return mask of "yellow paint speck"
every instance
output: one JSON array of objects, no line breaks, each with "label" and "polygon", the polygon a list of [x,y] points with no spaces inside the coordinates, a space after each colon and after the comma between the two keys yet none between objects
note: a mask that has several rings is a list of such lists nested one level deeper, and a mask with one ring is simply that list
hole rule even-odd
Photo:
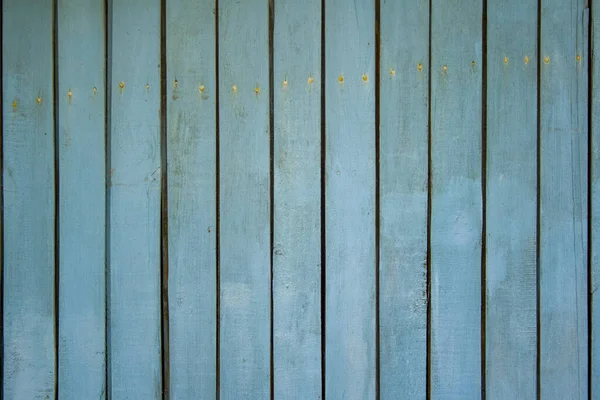
[{"label": "yellow paint speck", "polygon": [[288,81],[286,80],[283,81],[283,86],[286,87],[287,87],[288,83]]},{"label": "yellow paint speck", "polygon": [[447,65],[444,65],[443,67],[443,71],[446,72],[448,69]]},{"label": "yellow paint speck", "polygon": [[37,103],[40,104],[42,103],[42,97],[37,97],[36,100]]},{"label": "yellow paint speck", "polygon": [[365,74],[363,74],[362,78],[363,82],[367,82],[368,80],[368,76]]},{"label": "yellow paint speck", "polygon": [[205,89],[204,85],[200,85],[199,90],[201,91],[199,92],[203,92]]},{"label": "yellow paint speck", "polygon": [[70,89],[67,94],[70,99],[72,96],[72,92]]},{"label": "yellow paint speck", "polygon": [[547,65],[550,61],[550,58],[547,56],[545,58],[544,56],[544,61]]},{"label": "yellow paint speck", "polygon": [[255,93],[258,95],[260,93],[260,89],[257,85],[255,88]]},{"label": "yellow paint speck", "polygon": [[125,86],[124,81],[123,83],[122,80],[119,84],[119,86],[122,90]]},{"label": "yellow paint speck", "polygon": [[146,84],[146,90],[149,90],[150,87],[149,84]]},{"label": "yellow paint speck", "polygon": [[12,104],[13,108],[17,108],[17,101],[16,100],[12,102]]},{"label": "yellow paint speck", "polygon": [[341,75],[338,77],[338,81],[339,83],[343,83],[344,81],[344,79],[343,75]]},{"label": "yellow paint speck", "polygon": [[508,64],[509,60],[509,58],[508,57],[504,57],[504,64]]},{"label": "yellow paint speck", "polygon": [[417,65],[417,69],[420,71],[422,71],[423,67],[422,63],[420,63]]},{"label": "yellow paint speck", "polygon": [[175,89],[176,88],[178,87],[178,82],[179,81],[175,80],[173,85]]},{"label": "yellow paint speck", "polygon": [[309,77],[308,79],[308,83],[311,84],[314,82],[314,78],[313,77]]},{"label": "yellow paint speck", "polygon": [[394,69],[392,67],[390,70],[390,74],[391,76],[395,76],[395,72],[396,73]]},{"label": "yellow paint speck", "polygon": [[581,60],[581,56],[579,55],[577,55],[576,58],[577,61],[580,61]]},{"label": "yellow paint speck", "polygon": [[530,57],[526,56],[524,58],[524,63],[527,64],[529,63],[529,58]]},{"label": "yellow paint speck", "polygon": [[93,89],[93,93],[96,94],[97,93],[97,89],[95,86]]},{"label": "yellow paint speck", "polygon": [[235,85],[232,86],[232,91],[235,92],[237,92],[237,86]]}]

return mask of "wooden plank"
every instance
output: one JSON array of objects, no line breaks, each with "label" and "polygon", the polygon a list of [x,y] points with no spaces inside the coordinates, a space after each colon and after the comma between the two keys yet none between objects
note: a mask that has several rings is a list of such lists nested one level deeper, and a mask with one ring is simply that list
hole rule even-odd
[{"label": "wooden plank", "polygon": [[584,62],[582,25],[583,21],[582,1],[543,0],[541,7],[541,45],[540,108],[540,243],[540,382],[541,398],[583,398],[587,396],[587,359],[587,139],[587,118],[583,118],[581,109],[587,108],[587,102],[583,102],[578,92],[587,88],[581,84],[588,72]]},{"label": "wooden plank", "polygon": [[55,229],[55,207],[53,95],[53,2],[40,2],[33,0],[4,0],[3,4],[2,27],[3,139],[4,255],[3,321],[4,325],[3,398],[51,399],[55,397]]},{"label": "wooden plank", "polygon": [[57,4],[58,39],[58,97],[59,217],[59,350],[58,380],[59,399],[105,398],[105,185],[105,3],[101,0],[59,0]]},{"label": "wooden plank", "polygon": [[375,36],[375,6],[373,0],[363,0],[352,3],[341,0],[327,0],[325,5],[326,97],[325,101],[326,135],[325,229],[326,233],[326,351],[326,398],[363,399],[374,398],[376,389],[375,306],[375,161]]},{"label": "wooden plank", "polygon": [[395,1],[381,1],[380,6],[380,171],[380,359],[381,366],[380,392],[383,399],[397,398],[398,394],[411,399],[426,398],[427,325],[427,239],[428,153],[429,11],[429,2]]},{"label": "wooden plank", "polygon": [[160,137],[160,1],[124,0],[112,0],[112,80],[109,84],[111,89],[110,188],[110,283],[109,288],[110,318],[109,379],[110,397],[157,399],[161,397],[162,387],[161,365],[160,228],[161,158]]},{"label": "wooden plank", "polygon": [[174,399],[210,399],[216,396],[216,158],[216,113],[215,26],[214,1],[200,3],[194,0],[168,0],[166,4],[167,116],[168,199],[169,277],[169,320],[170,396]]},{"label": "wooden plank", "polygon": [[322,398],[321,372],[321,123],[321,1],[312,0],[301,3],[291,0],[275,0],[273,47],[274,71],[274,203],[273,303],[274,398]]},{"label": "wooden plank", "polygon": [[537,282],[537,91],[537,0],[488,1],[487,19],[487,123],[486,218],[486,391],[487,399],[536,398],[537,318],[536,292]]},{"label": "wooden plank", "polygon": [[430,359],[431,363],[431,398],[463,398],[476,399],[481,397],[481,260],[482,214],[481,130],[482,122],[482,55],[482,2],[475,0],[461,1],[457,0],[445,1],[434,0],[431,6],[432,19],[431,54],[431,223],[430,239],[431,315],[430,323],[431,335]]},{"label": "wooden plank", "polygon": [[590,94],[592,98],[590,111],[592,119],[590,159],[591,173],[590,179],[591,215],[591,241],[590,245],[591,257],[591,285],[590,289],[592,298],[591,309],[591,349],[591,399],[600,392],[600,293],[598,289],[600,285],[600,7],[591,7],[591,21],[592,25],[591,38],[592,49],[590,56],[592,57],[591,86]]},{"label": "wooden plank", "polygon": [[264,400],[270,396],[270,300],[271,296],[270,237],[270,135],[269,112],[269,12],[267,0],[246,1],[222,0],[219,4],[218,16],[219,32],[219,146],[220,168],[219,174],[220,196],[219,212],[220,228],[220,395],[223,399],[251,398]]}]

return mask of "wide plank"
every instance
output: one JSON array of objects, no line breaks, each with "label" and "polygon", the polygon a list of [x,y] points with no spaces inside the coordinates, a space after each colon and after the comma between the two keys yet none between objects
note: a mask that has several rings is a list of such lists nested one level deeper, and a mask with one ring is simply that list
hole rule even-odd
[{"label": "wide plank", "polygon": [[587,102],[580,92],[587,90],[587,71],[583,27],[584,21],[583,0],[543,0],[541,6],[540,97],[540,252],[539,256],[540,338],[540,398],[586,398],[588,391],[587,223],[587,149]]},{"label": "wide plank", "polygon": [[431,290],[430,333],[431,337],[430,358],[430,385],[432,398],[477,399],[481,397],[481,265],[482,219],[482,2],[477,0],[456,0],[446,1],[434,0],[431,5],[431,154],[430,286]]},{"label": "wide plank", "polygon": [[105,399],[105,367],[105,212],[106,208],[105,185],[105,2],[101,0],[58,0],[57,8],[58,36],[58,127],[59,207],[59,331],[58,398],[63,399]]},{"label": "wide plank", "polygon": [[326,237],[325,318],[325,398],[370,399],[376,396],[376,340],[375,287],[376,265],[375,230],[376,226],[375,205],[376,150],[375,143],[375,4],[373,0],[358,0],[353,3],[342,0],[326,0],[325,7],[325,169],[325,233]]},{"label": "wide plank", "polygon": [[270,317],[271,290],[270,239],[270,134],[269,111],[269,10],[268,0],[255,0],[240,2],[233,0],[220,0],[218,9],[219,51],[218,55],[219,81],[219,206],[220,342],[220,376],[219,389],[221,399],[237,399],[241,398],[266,399],[270,397]]},{"label": "wide plank", "polygon": [[216,397],[216,231],[216,103],[215,24],[214,1],[202,2],[191,0],[167,0],[166,5],[167,119],[168,205],[169,313],[170,396],[174,399],[210,399]]},{"label": "wide plank", "polygon": [[161,187],[160,106],[160,1],[128,0],[112,0],[111,21],[111,74],[107,84],[110,88],[110,124],[109,259],[109,392],[109,398],[130,398],[157,399],[162,397],[161,347],[161,264],[160,209]]},{"label": "wide plank", "polygon": [[302,3],[292,0],[275,0],[274,5],[273,65],[274,74],[274,173],[273,330],[274,399],[301,398],[320,399],[322,394],[321,369],[321,122],[321,1],[309,0]]},{"label": "wide plank", "polygon": [[51,399],[55,397],[56,362],[55,345],[55,153],[53,69],[53,3],[33,0],[5,0],[2,4],[2,47],[3,197],[4,201],[3,286],[3,397],[9,399]]},{"label": "wide plank", "polygon": [[428,167],[429,35],[429,2],[421,2],[385,0],[380,2],[380,145],[380,264],[379,269],[380,355],[380,393],[382,399],[397,399],[399,394],[409,399],[426,399],[427,325],[427,255]]},{"label": "wide plank", "polygon": [[486,398],[491,399],[536,398],[537,319],[536,298],[537,276],[537,41],[537,0],[494,0],[487,3],[487,97],[486,238],[486,389]]}]

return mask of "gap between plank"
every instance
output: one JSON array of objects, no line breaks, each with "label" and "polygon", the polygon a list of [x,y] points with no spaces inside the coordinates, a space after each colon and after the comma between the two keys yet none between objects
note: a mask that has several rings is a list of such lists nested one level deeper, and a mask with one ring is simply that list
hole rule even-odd
[{"label": "gap between plank", "polygon": [[487,223],[486,219],[487,213],[487,117],[487,63],[488,59],[487,54],[487,0],[483,0],[482,25],[482,119],[481,123],[482,135],[482,146],[481,150],[482,154],[481,166],[482,188],[482,228],[481,269],[481,349],[481,399],[486,400],[486,364],[487,360],[486,349],[486,308],[487,272],[486,256],[487,242]]}]

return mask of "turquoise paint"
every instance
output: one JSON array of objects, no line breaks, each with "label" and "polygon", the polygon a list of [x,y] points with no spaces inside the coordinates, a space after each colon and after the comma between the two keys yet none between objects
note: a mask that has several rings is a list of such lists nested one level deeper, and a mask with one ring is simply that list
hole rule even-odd
[{"label": "turquoise paint", "polygon": [[380,337],[381,399],[396,399],[399,393],[410,399],[424,399],[426,395],[427,325],[427,260],[428,152],[429,40],[429,3],[423,2],[385,0],[380,2],[380,58],[380,277]]},{"label": "turquoise paint", "polygon": [[4,232],[3,255],[3,337],[4,341],[3,374],[3,398],[47,399],[55,397],[55,274],[55,216],[53,68],[52,47],[53,19],[51,2],[40,3],[34,0],[5,0],[3,4],[2,48],[3,150],[3,226]]},{"label": "turquoise paint", "polygon": [[63,399],[105,399],[105,294],[105,60],[105,40],[104,1],[94,0],[60,0],[57,5],[58,33],[58,131],[60,260],[59,265],[59,333],[58,398]]},{"label": "turquoise paint", "polygon": [[487,107],[486,239],[486,399],[536,398],[537,319],[536,302],[537,268],[536,237],[537,225],[537,64],[537,1],[512,0],[488,2],[487,25]]},{"label": "turquoise paint", "polygon": [[321,1],[312,0],[301,3],[291,0],[275,0],[273,41],[274,77],[274,222],[273,271],[273,329],[274,399],[301,398],[320,399],[322,394],[321,371],[321,133]]},{"label": "turquoise paint", "polygon": [[216,108],[215,27],[214,2],[199,2],[187,0],[168,0],[166,6],[167,117],[168,207],[169,286],[169,314],[170,396],[174,399],[210,399],[216,396],[216,223]]},{"label": "turquoise paint", "polygon": [[110,169],[110,243],[109,331],[109,397],[157,399],[162,397],[161,357],[160,236],[161,151],[160,146],[160,1],[149,2],[138,0],[112,0],[112,64],[110,88],[111,92]]},{"label": "turquoise paint", "polygon": [[[568,2],[552,0],[544,0],[542,4],[541,36],[540,117],[540,270],[540,386],[542,398],[583,398],[587,396],[587,336],[587,117],[587,113],[579,110],[580,105],[587,108],[586,103],[578,93],[586,88],[586,69],[578,66],[577,51],[583,49],[582,27],[584,14],[581,1],[575,0]],[[579,54],[584,61],[584,54]]]},{"label": "turquoise paint", "polygon": [[374,398],[376,389],[375,306],[375,153],[375,32],[374,17],[375,5],[372,0],[356,1],[352,3],[340,0],[327,0],[325,4],[325,111],[326,117],[325,174],[326,296],[325,356],[326,360],[325,391],[326,398],[363,399]]},{"label": "turquoise paint", "polygon": [[479,0],[441,2],[434,0],[432,4],[431,73],[431,223],[430,227],[431,299],[430,327],[431,331],[431,398],[459,398],[478,399],[481,395],[481,272],[482,208],[481,136],[482,116],[482,6]]},{"label": "turquoise paint", "polygon": [[224,399],[237,399],[241,398],[266,399],[270,397],[270,298],[271,294],[270,237],[270,174],[269,77],[268,2],[264,0],[246,1],[220,0],[218,13],[219,35],[219,108],[220,202],[219,207],[220,229],[220,396]]}]

